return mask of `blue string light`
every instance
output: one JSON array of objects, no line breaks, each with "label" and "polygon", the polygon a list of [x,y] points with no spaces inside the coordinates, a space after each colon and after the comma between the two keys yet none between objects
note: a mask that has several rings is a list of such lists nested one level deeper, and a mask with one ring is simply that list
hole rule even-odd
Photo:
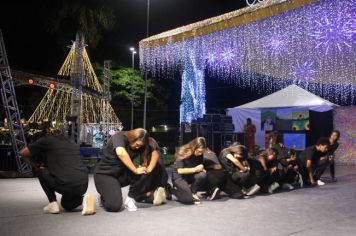
[{"label": "blue string light", "polygon": [[181,97],[180,116],[180,123],[190,122],[198,118],[202,118],[205,113],[205,88],[204,73],[199,64],[198,65],[195,58],[193,55],[189,55],[189,56],[186,60],[182,77]]}]

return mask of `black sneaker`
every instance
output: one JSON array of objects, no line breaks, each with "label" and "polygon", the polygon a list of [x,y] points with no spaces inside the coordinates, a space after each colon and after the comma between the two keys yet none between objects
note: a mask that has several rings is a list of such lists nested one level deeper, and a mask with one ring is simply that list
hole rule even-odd
[{"label": "black sneaker", "polygon": [[215,187],[211,192],[211,193],[208,199],[212,201],[212,200],[216,200],[216,199],[220,198],[220,189],[217,187]]},{"label": "black sneaker", "polygon": [[331,182],[337,182],[337,178],[335,177],[331,177]]}]

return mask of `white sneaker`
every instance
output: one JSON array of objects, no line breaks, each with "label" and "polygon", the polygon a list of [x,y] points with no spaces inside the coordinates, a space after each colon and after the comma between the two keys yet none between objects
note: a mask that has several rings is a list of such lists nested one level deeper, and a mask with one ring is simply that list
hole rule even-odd
[{"label": "white sneaker", "polygon": [[242,188],[241,191],[244,195],[247,195],[248,191],[248,189],[244,188]]},{"label": "white sneaker", "polygon": [[326,183],[320,180],[318,180],[317,183],[318,186],[324,186],[325,184]]},{"label": "white sneaker", "polygon": [[136,205],[136,201],[133,198],[127,197],[125,201],[125,208],[129,211],[137,211],[138,209]]},{"label": "white sneaker", "polygon": [[163,187],[159,187],[155,190],[154,195],[153,205],[156,206],[160,205],[167,202],[165,189]]},{"label": "white sneaker", "polygon": [[282,189],[285,190],[293,190],[294,188],[291,184],[287,183],[285,183],[282,185]]},{"label": "white sneaker", "polygon": [[52,202],[48,204],[48,205],[43,208],[43,212],[46,213],[55,214],[59,214],[60,212],[59,206],[57,202],[57,201],[53,202]]},{"label": "white sneaker", "polygon": [[91,194],[87,194],[83,197],[83,201],[82,205],[83,207],[82,211],[82,215],[91,215],[95,213],[95,197]]},{"label": "white sneaker", "polygon": [[299,173],[298,174],[298,183],[301,189],[302,187],[303,189],[304,184],[302,175]]},{"label": "white sneaker", "polygon": [[197,194],[192,194],[193,200],[195,205],[197,205],[201,204],[201,201]]},{"label": "white sneaker", "polygon": [[273,194],[275,190],[279,188],[281,186],[276,182],[275,182],[268,187],[268,192],[269,194]]},{"label": "white sneaker", "polygon": [[258,192],[260,192],[258,191],[262,188],[258,185],[256,184],[250,188],[246,194],[246,196],[250,196],[254,195]]}]

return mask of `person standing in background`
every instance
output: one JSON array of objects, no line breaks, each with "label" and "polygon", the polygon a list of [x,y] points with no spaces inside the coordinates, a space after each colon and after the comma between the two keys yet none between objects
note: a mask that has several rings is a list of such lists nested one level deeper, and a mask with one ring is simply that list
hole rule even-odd
[{"label": "person standing in background", "polygon": [[252,122],[251,118],[247,118],[247,122],[245,126],[244,125],[245,141],[245,146],[247,147],[248,151],[252,151],[253,148],[255,144],[255,138],[256,128],[254,124]]},{"label": "person standing in background", "polygon": [[340,136],[340,132],[337,130],[333,130],[330,135],[329,140],[329,147],[327,155],[329,157],[330,165],[330,174],[332,181],[332,182],[336,182],[337,180],[335,176],[335,152],[339,146],[338,139],[339,141]]}]

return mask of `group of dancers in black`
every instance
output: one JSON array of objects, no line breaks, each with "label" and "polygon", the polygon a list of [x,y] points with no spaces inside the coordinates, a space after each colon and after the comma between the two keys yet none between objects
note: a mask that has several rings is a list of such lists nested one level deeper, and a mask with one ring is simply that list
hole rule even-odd
[{"label": "group of dancers in black", "polygon": [[[160,149],[157,143],[145,129],[140,128],[128,131],[118,131],[109,139],[103,150],[102,157],[95,167],[94,174],[94,180],[97,191],[100,195],[99,201],[101,206],[108,212],[119,212],[123,207],[130,211],[137,211],[137,202],[151,203],[155,206],[163,204],[170,200],[175,200],[185,204],[200,204],[202,199],[214,200],[224,196],[234,199],[244,199],[260,193],[272,194],[281,189],[288,190],[305,186],[311,186],[324,185],[320,178],[326,168],[330,166],[332,178],[335,182],[334,152],[338,147],[339,132],[335,129],[328,138],[320,138],[316,144],[308,147],[298,155],[295,151],[286,149],[280,141],[280,135],[277,131],[268,134],[268,148],[250,153],[246,147],[238,143],[234,143],[216,154],[208,148],[204,137],[199,137],[176,149],[174,165],[167,170],[162,162]],[[78,146],[70,142],[61,131],[53,131],[20,151],[20,155],[33,167],[39,179],[41,185],[50,203],[43,209],[45,213],[60,214],[60,208],[56,198],[56,192],[62,194],[61,207],[67,211],[71,211],[82,205],[82,215],[93,215],[95,211],[95,198],[93,194],[86,194],[88,185],[88,172],[81,158]],[[123,201],[122,187],[129,186],[127,197]],[[172,180],[170,185],[169,178],[170,174]],[[139,164],[134,164],[135,158]]]}]

